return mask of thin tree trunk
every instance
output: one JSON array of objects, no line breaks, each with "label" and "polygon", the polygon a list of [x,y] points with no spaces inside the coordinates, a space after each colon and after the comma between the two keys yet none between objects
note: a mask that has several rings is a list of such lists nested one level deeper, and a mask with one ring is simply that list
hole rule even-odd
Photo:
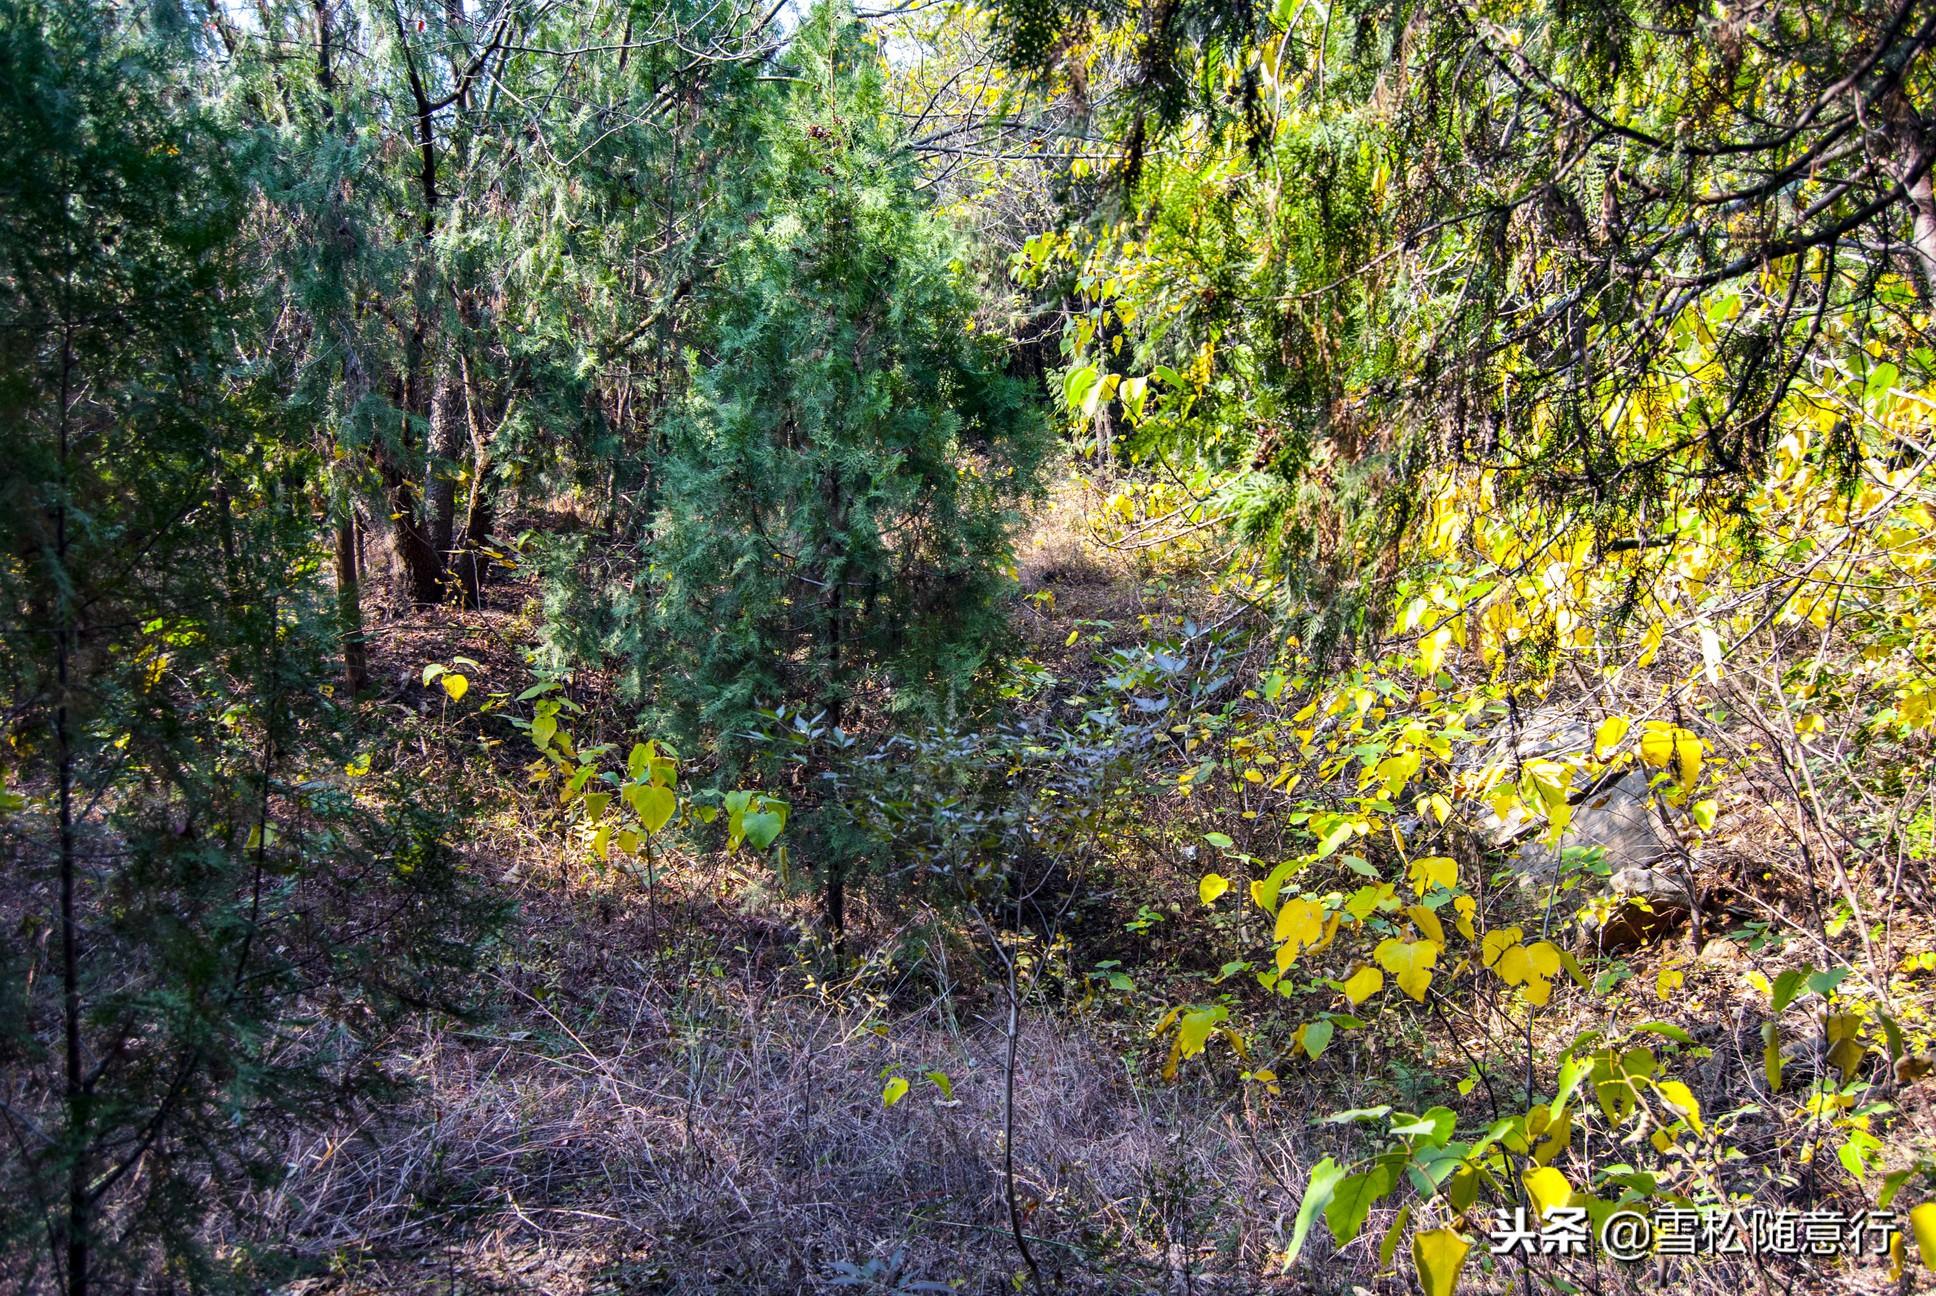
[{"label": "thin tree trunk", "polygon": [[55,507],[56,659],[55,737],[57,750],[60,937],[64,1044],[64,1096],[69,1154],[65,1259],[67,1296],[85,1296],[89,1289],[91,1213],[88,1189],[91,1112],[82,1056],[79,960],[80,933],[77,912],[77,850],[73,817],[74,760],[69,705],[74,629],[65,585],[68,555],[69,426],[73,360],[71,334],[63,337],[62,376],[58,422],[58,493]]},{"label": "thin tree trunk", "polygon": [[347,487],[339,485],[335,493],[335,558],[337,623],[343,651],[345,687],[352,698],[364,691],[368,680],[367,654],[362,619],[358,537],[354,501]]},{"label": "thin tree trunk", "polygon": [[[492,509],[486,483],[491,463],[489,441],[484,428],[483,398],[468,355],[461,355],[460,362],[464,418],[471,446],[471,458],[464,524],[457,551],[451,559],[451,569],[459,582],[464,607],[481,607],[484,561],[481,551],[492,525]],[[509,407],[508,397],[496,420],[500,425]]]}]

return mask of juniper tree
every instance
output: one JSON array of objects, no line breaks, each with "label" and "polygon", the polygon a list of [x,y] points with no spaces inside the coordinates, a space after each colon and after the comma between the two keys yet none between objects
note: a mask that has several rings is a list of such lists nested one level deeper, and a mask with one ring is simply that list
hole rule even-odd
[{"label": "juniper tree", "polygon": [[323,469],[256,362],[270,328],[248,292],[239,228],[249,200],[225,138],[193,107],[179,35],[142,30],[149,18],[22,0],[0,3],[0,374],[0,848],[0,923],[25,937],[0,953],[0,1127],[0,1267],[30,1289],[135,1291],[160,1269],[198,1291],[239,1270],[245,1251],[214,1260],[224,1211],[280,1171],[279,1121],[352,1079],[360,1026],[402,1003],[436,999],[441,971],[467,954],[465,889],[431,812],[378,813],[382,790],[352,798],[342,770],[344,716],[326,690],[335,648],[314,508]]},{"label": "juniper tree", "polygon": [[[669,427],[654,557],[664,576],[649,637],[640,637],[633,657],[636,687],[655,685],[681,731],[719,738],[729,760],[762,708],[788,707],[816,716],[832,732],[868,713],[936,710],[962,698],[998,641],[1011,510],[1034,483],[1043,432],[1024,385],[1004,374],[1001,343],[974,332],[972,292],[955,235],[922,195],[914,163],[884,108],[880,55],[844,7],[823,2],[804,21],[721,222],[729,232],[721,267],[705,293],[706,318],[689,397]],[[841,870],[829,860],[828,918],[839,927]]]}]

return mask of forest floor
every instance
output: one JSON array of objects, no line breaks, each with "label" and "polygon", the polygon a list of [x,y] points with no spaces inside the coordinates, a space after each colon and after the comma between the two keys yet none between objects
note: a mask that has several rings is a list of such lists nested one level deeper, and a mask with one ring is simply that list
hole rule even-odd
[{"label": "forest floor", "polygon": [[[292,1144],[273,1210],[310,1271],[282,1289],[291,1296],[375,1293],[984,1292],[1027,1290],[1030,1274],[1013,1236],[1004,1154],[1008,1006],[975,934],[929,910],[861,897],[842,964],[821,947],[816,905],[779,887],[765,861],[747,852],[666,856],[647,885],[625,873],[596,877],[569,863],[542,797],[520,789],[478,806],[466,852],[517,908],[475,991],[479,1008],[465,1020],[426,1016],[392,1041],[383,1064],[407,1096]],[[1281,1095],[1238,1081],[1234,1065],[1192,1066],[1168,1083],[1151,1029],[1168,1005],[1190,1001],[1217,960],[1176,916],[1193,911],[1200,867],[1183,852],[1088,878],[1063,927],[1036,935],[1013,1068],[1013,1206],[1041,1279],[1053,1292],[1406,1292],[1411,1280],[1380,1265],[1376,1249],[1392,1210],[1329,1260],[1321,1237],[1290,1276],[1279,1265],[1311,1165],[1355,1134],[1311,1120],[1372,1088],[1395,1100],[1409,1085],[1422,1103],[1445,1088],[1431,1073],[1465,1066],[1423,1033],[1397,1035],[1286,1080]],[[527,685],[537,590],[513,578],[492,585],[484,610],[396,613],[373,629],[377,682],[398,716],[399,759],[496,769],[472,784],[522,788],[501,718],[449,722],[438,691],[419,686],[423,664],[470,657],[478,689],[513,695]],[[1088,670],[1096,648],[1077,633],[1130,641],[1183,597],[1087,542],[1065,517],[1049,517],[1025,548],[1016,626],[1030,655],[1066,679]],[[1561,1280],[1594,1291],[1898,1291],[1879,1266],[1767,1273],[1724,1258],[1692,1272],[1590,1265]],[[1711,1021],[1750,993],[1737,949],[1687,935],[1625,956],[1635,987],[1672,964],[1685,979],[1662,1016]],[[1505,1266],[1468,1274],[1464,1291],[1531,1290],[1526,1275]],[[1735,1039],[1716,1036],[1718,1064],[1760,1065]],[[1591,1026],[1599,1005],[1587,999],[1554,1038]],[[883,1089],[897,1075],[912,1087],[890,1106]]]}]

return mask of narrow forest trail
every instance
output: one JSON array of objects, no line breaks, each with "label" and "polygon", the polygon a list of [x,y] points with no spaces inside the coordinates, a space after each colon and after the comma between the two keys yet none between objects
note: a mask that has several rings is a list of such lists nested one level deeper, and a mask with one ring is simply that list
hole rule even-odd
[{"label": "narrow forest trail", "polygon": [[[988,957],[973,933],[934,911],[866,901],[854,918],[862,963],[833,974],[811,898],[783,894],[760,859],[682,850],[661,862],[649,891],[639,878],[591,877],[570,862],[538,799],[520,797],[477,813],[464,853],[516,900],[517,914],[483,974],[475,1019],[457,1026],[426,1019],[394,1042],[381,1066],[407,1086],[405,1104],[308,1135],[289,1150],[294,1175],[273,1197],[273,1214],[300,1251],[337,1272],[291,1285],[290,1296],[389,1291],[578,1293],[1010,1290],[1021,1267],[1010,1234],[1003,1170],[1006,1009],[983,975],[949,979]],[[1139,877],[1133,890],[1081,897],[1090,919],[1022,934],[1025,984],[1013,1102],[1017,1202],[1044,1275],[1081,1291],[1165,1291],[1189,1269],[1196,1291],[1255,1289],[1232,1276],[1264,1265],[1310,1159],[1297,1129],[1262,1119],[1247,1093],[1206,1072],[1169,1085],[1154,1075],[1163,1048],[1108,978],[1139,941],[1122,924],[1191,892],[1195,873],[1186,867]],[[478,787],[517,786],[521,770],[493,717],[439,730],[447,698],[422,680],[424,665],[466,658],[475,689],[513,694],[524,687],[536,586],[517,575],[488,584],[482,609],[390,609],[370,623],[372,676],[384,704],[417,717],[392,760],[468,764]],[[1024,534],[1014,628],[1032,656],[1077,691],[1094,681],[1099,639],[1132,644],[1169,611],[1120,565],[1068,530],[1066,516]],[[896,1076],[910,1087],[891,1107],[883,1093]],[[1196,958],[1176,957],[1172,975],[1193,975]],[[597,706],[597,681],[580,681],[580,697]]]}]

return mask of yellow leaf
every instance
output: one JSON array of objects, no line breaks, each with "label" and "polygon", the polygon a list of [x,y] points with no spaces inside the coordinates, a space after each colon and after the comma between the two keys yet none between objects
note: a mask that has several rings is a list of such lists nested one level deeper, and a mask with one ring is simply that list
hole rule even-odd
[{"label": "yellow leaf", "polygon": [[1681,988],[1684,983],[1684,975],[1680,970],[1664,969],[1657,974],[1655,988],[1658,999],[1665,1001],[1671,999],[1675,991]]},{"label": "yellow leaf", "polygon": [[1228,1010],[1220,1006],[1184,1013],[1179,1023],[1177,1040],[1182,1056],[1190,1057],[1202,1052],[1211,1032],[1217,1024],[1227,1019]]},{"label": "yellow leaf", "polygon": [[1572,1193],[1571,1186],[1562,1172],[1550,1166],[1542,1166],[1524,1172],[1520,1178],[1540,1218],[1544,1218],[1554,1209],[1568,1206]]},{"label": "yellow leaf", "polygon": [[1657,623],[1649,626],[1642,639],[1642,650],[1636,660],[1636,665],[1642,669],[1652,664],[1661,647],[1664,637],[1661,626]]},{"label": "yellow leaf", "polygon": [[1482,967],[1495,968],[1507,950],[1518,946],[1522,933],[1521,929],[1516,927],[1489,930],[1482,942]]},{"label": "yellow leaf", "polygon": [[1230,888],[1230,881],[1221,875],[1213,872],[1204,876],[1199,882],[1199,894],[1201,903],[1207,906],[1212,904]]},{"label": "yellow leaf", "polygon": [[1473,918],[1476,913],[1476,900],[1469,896],[1456,896],[1453,902],[1455,913],[1455,927],[1463,937],[1469,941],[1476,939],[1473,923]]},{"label": "yellow leaf", "polygon": [[1916,1240],[1918,1251],[1925,1266],[1936,1270],[1936,1202],[1926,1202],[1911,1209],[1909,1213],[1911,1228]]},{"label": "yellow leaf", "polygon": [[1360,968],[1342,983],[1343,992],[1351,1005],[1355,1007],[1382,989],[1384,985],[1384,975],[1375,967],[1367,965]]},{"label": "yellow leaf", "polygon": [[632,805],[647,833],[656,833],[670,820],[676,807],[676,796],[671,789],[655,784],[641,786],[634,784],[627,788],[627,802]]},{"label": "yellow leaf", "polygon": [[1315,942],[1322,935],[1323,917],[1322,907],[1314,900],[1298,898],[1285,901],[1277,914],[1273,939],[1280,942],[1293,942],[1300,948]]},{"label": "yellow leaf", "polygon": [[1418,1270],[1420,1284],[1425,1296],[1454,1296],[1463,1266],[1471,1245],[1454,1230],[1442,1228],[1416,1233],[1412,1240],[1412,1255]]},{"label": "yellow leaf", "polygon": [[1558,762],[1543,758],[1533,758],[1524,763],[1526,779],[1550,820],[1559,823],[1570,817],[1569,790],[1574,771],[1569,767]]},{"label": "yellow leaf", "polygon": [[1704,1127],[1702,1123],[1700,1104],[1687,1086],[1679,1081],[1658,1081],[1654,1087],[1662,1099],[1678,1114],[1684,1118],[1697,1135],[1704,1135]]},{"label": "yellow leaf", "polygon": [[1609,716],[1597,726],[1594,736],[1594,754],[1597,759],[1605,759],[1624,739],[1631,725],[1631,719],[1621,716]]},{"label": "yellow leaf", "polygon": [[1451,642],[1452,634],[1450,627],[1442,625],[1421,639],[1416,663],[1419,676],[1428,680],[1437,674],[1442,663],[1446,647]]},{"label": "yellow leaf", "polygon": [[469,686],[468,678],[462,674],[453,672],[442,675],[440,681],[443,688],[452,701],[460,701],[467,691]]},{"label": "yellow leaf", "polygon": [[1374,952],[1374,957],[1380,966],[1393,973],[1401,990],[1421,1004],[1431,980],[1430,968],[1436,959],[1441,947],[1429,941],[1405,942],[1395,938],[1386,938]]},{"label": "yellow leaf", "polygon": [[1526,947],[1528,965],[1534,974],[1541,977],[1552,978],[1561,968],[1560,950],[1549,941],[1541,941]]},{"label": "yellow leaf", "polygon": [[1664,721],[1648,721],[1640,742],[1640,755],[1645,764],[1666,770],[1672,764],[1679,780],[1684,786],[1692,786],[1700,773],[1704,745],[1699,737],[1688,730]]},{"label": "yellow leaf", "polygon": [[1441,946],[1446,942],[1442,925],[1434,912],[1422,905],[1414,905],[1407,908],[1406,913],[1424,937]]},{"label": "yellow leaf", "polygon": [[1076,629],[1071,631],[1065,642],[1065,647],[1074,645],[1078,640],[1080,636],[1080,630]]},{"label": "yellow leaf", "polygon": [[1434,886],[1440,886],[1450,889],[1456,886],[1458,877],[1458,862],[1451,857],[1432,856],[1415,859],[1410,863],[1408,874],[1416,894],[1422,897]]}]

